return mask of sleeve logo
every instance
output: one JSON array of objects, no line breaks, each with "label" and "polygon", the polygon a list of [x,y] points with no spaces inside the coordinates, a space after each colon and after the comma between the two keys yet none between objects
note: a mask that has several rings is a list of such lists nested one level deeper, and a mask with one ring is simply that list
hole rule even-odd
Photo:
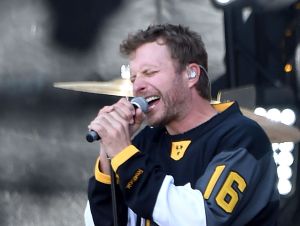
[{"label": "sleeve logo", "polygon": [[127,189],[131,189],[133,185],[139,178],[143,173],[144,171],[142,169],[138,169],[135,173],[134,175],[129,181],[126,186]]}]

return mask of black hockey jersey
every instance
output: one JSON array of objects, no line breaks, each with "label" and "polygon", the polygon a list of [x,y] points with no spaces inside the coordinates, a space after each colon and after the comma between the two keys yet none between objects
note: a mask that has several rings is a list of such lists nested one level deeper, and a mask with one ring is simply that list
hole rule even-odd
[{"label": "black hockey jersey", "polygon": [[[221,112],[208,121],[183,134],[169,135],[164,128],[156,128],[146,127],[134,138],[133,143],[112,159],[112,166],[118,177],[117,195],[120,226],[134,226],[141,216],[141,225],[179,226],[184,225],[229,225],[233,226],[252,225],[275,225],[279,206],[279,197],[276,186],[277,178],[271,145],[266,135],[257,123],[243,116],[236,103],[215,105],[215,108]],[[96,163],[95,176],[90,179],[88,192],[91,210],[95,225],[104,226],[113,224],[110,190],[110,177],[101,173]]]}]

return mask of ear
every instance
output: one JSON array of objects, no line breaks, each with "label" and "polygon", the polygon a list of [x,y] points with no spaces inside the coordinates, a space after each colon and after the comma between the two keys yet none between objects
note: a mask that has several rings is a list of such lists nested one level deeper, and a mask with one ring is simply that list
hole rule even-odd
[{"label": "ear", "polygon": [[189,81],[188,80],[189,84],[189,88],[190,87],[194,86],[197,82],[199,78],[201,70],[197,63],[192,63],[188,65],[186,70],[187,74],[187,77]]},{"label": "ear", "polygon": [[192,79],[196,77],[197,75],[196,71],[192,69],[189,69],[187,73],[188,73],[188,79]]}]

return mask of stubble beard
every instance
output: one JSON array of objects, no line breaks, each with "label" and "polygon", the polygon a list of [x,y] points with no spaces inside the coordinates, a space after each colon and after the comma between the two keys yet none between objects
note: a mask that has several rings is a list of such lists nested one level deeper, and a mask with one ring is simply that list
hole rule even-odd
[{"label": "stubble beard", "polygon": [[156,112],[156,117],[155,115],[151,116],[151,112],[150,114],[148,118],[147,116],[147,121],[148,125],[153,126],[165,126],[181,117],[183,111],[185,107],[185,100],[186,94],[185,87],[182,86],[183,82],[180,76],[181,75],[177,75],[172,84],[174,88],[173,88],[166,92],[162,95],[160,91],[161,100],[160,98],[160,100],[163,104],[163,108],[162,112]]}]

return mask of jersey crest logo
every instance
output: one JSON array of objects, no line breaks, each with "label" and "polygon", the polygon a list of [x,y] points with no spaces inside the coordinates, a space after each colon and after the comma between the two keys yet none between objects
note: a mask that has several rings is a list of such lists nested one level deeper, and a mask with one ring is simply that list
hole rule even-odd
[{"label": "jersey crest logo", "polygon": [[184,155],[188,147],[191,142],[190,140],[185,140],[187,141],[172,142],[171,153],[170,157],[175,160],[177,161],[181,159]]}]

